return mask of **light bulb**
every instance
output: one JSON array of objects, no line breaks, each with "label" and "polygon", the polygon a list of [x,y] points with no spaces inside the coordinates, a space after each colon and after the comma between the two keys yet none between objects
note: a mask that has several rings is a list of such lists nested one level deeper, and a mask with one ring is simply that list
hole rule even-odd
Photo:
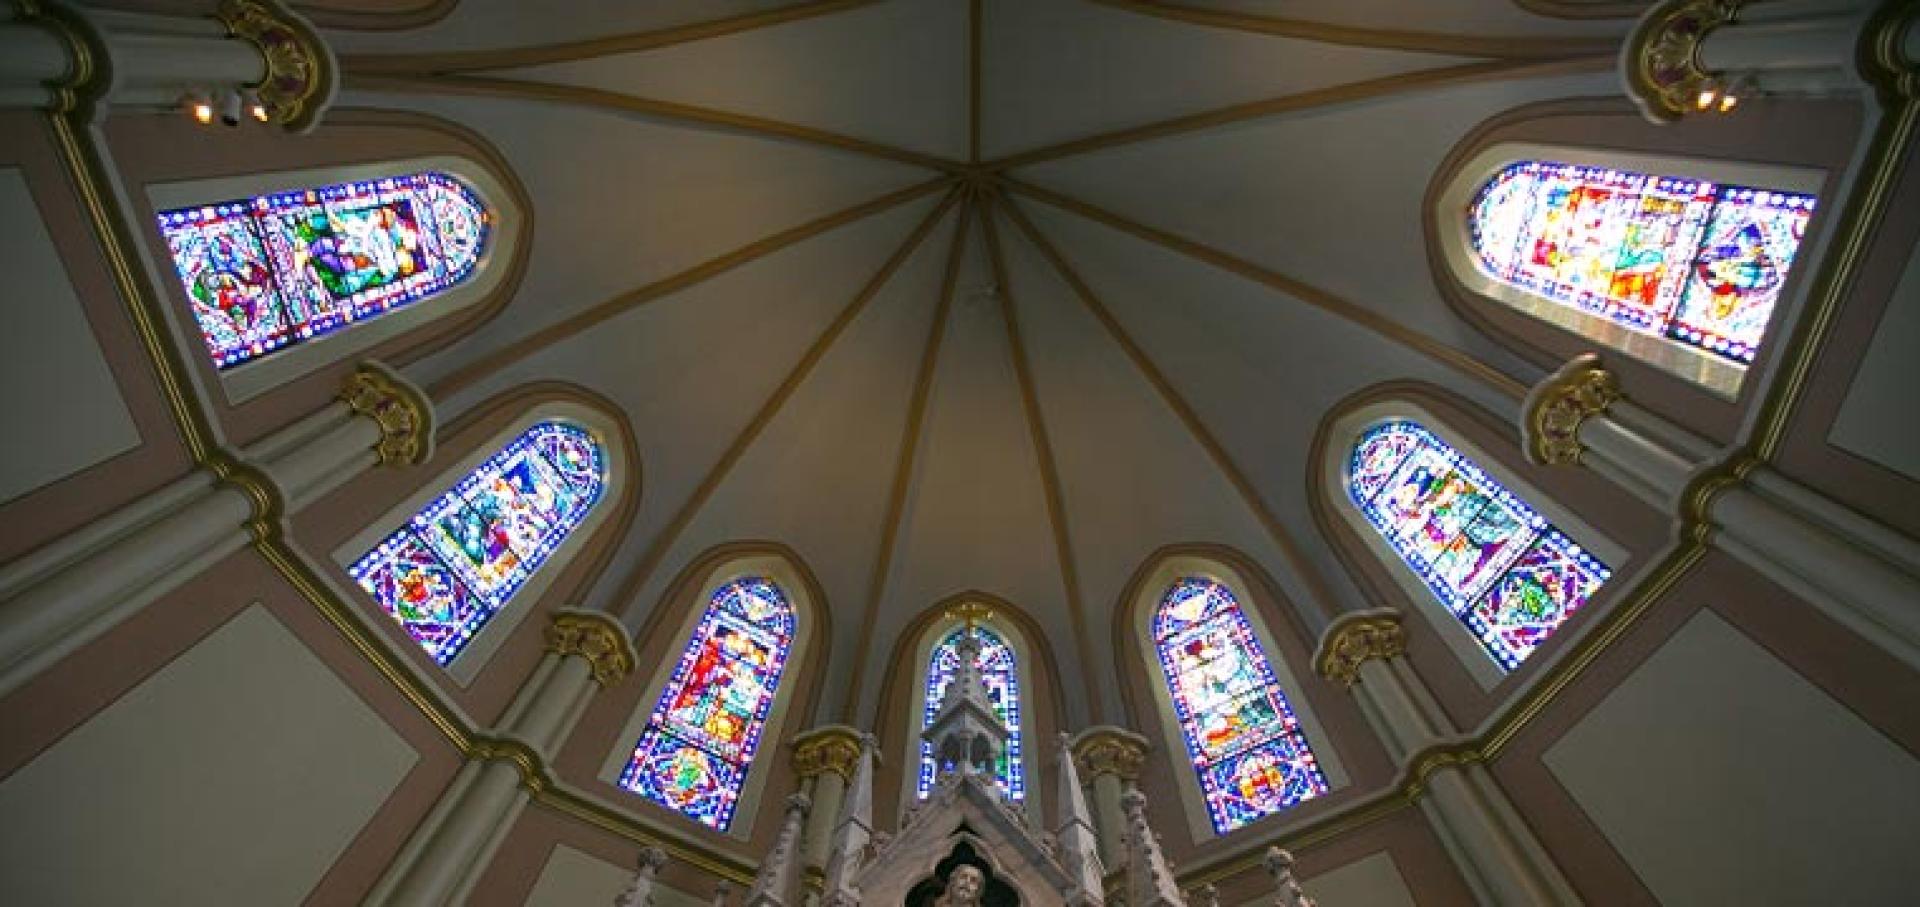
[{"label": "light bulb", "polygon": [[1719,93],[1715,90],[1710,88],[1701,90],[1696,100],[1697,108],[1704,111],[1713,107],[1715,103],[1719,98]]},{"label": "light bulb", "polygon": [[199,94],[188,94],[181,99],[183,108],[193,120],[202,125],[210,124],[214,116],[214,109],[211,102],[206,96]]},{"label": "light bulb", "polygon": [[270,119],[270,111],[258,95],[250,91],[244,94],[243,99],[248,113],[256,122],[267,123]]},{"label": "light bulb", "polygon": [[1729,94],[1724,96],[1720,99],[1719,108],[1719,112],[1726,113],[1732,110],[1737,105],[1738,99],[1733,95]]}]

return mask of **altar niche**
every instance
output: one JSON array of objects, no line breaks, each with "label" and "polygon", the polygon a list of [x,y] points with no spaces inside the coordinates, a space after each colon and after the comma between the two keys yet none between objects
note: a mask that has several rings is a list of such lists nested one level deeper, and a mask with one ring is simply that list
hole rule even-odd
[{"label": "altar niche", "polygon": [[976,853],[970,842],[961,839],[948,856],[935,865],[934,875],[917,883],[905,897],[905,907],[1015,907],[1021,903],[1017,890],[996,876],[991,865]]}]

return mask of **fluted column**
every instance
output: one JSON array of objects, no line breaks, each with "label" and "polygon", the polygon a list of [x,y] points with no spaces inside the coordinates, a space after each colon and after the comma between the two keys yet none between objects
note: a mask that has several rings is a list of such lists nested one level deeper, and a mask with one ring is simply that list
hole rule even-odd
[{"label": "fluted column", "polygon": [[[1910,665],[1920,668],[1920,610],[1910,606],[1920,599],[1920,544],[1762,465],[1749,463],[1729,478],[1715,482],[1702,510],[1709,542],[1797,595]],[[1521,428],[1528,457],[1542,464],[1589,468],[1663,511],[1683,515],[1698,504],[1691,500],[1696,477],[1710,466],[1716,451],[1707,442],[1626,400],[1597,358],[1589,354],[1574,359],[1533,388],[1523,407]]]},{"label": "fluted column", "polygon": [[1126,859],[1125,835],[1126,819],[1121,797],[1136,785],[1149,747],[1146,738],[1120,727],[1103,725],[1088,728],[1075,737],[1071,745],[1080,776],[1092,787],[1092,808],[1099,854],[1104,866],[1110,869],[1120,866]]},{"label": "fluted column", "polygon": [[547,632],[547,650],[541,662],[523,684],[495,732],[477,741],[455,780],[409,840],[367,900],[368,904],[435,905],[462,903],[530,795],[529,785],[540,783],[542,767],[578,721],[593,693],[620,680],[632,671],[636,659],[630,638],[618,621],[601,612],[567,610],[555,613]]},{"label": "fluted column", "polygon": [[[1481,764],[1473,760],[1433,759],[1419,787],[1419,805],[1445,847],[1483,903],[1552,905],[1580,903],[1570,884]],[[1315,668],[1323,677],[1346,686],[1356,697],[1363,713],[1403,771],[1415,769],[1414,759],[1459,737],[1435,699],[1404,657],[1407,643],[1399,612],[1383,608],[1345,614],[1330,625],[1316,647]]]},{"label": "fluted column", "polygon": [[835,822],[839,816],[847,786],[853,775],[861,752],[861,734],[853,728],[843,725],[826,725],[798,735],[793,742],[792,765],[801,783],[801,790],[811,798],[812,805],[801,839],[801,872],[805,888],[810,895],[817,896],[824,890],[825,872]]},{"label": "fluted column", "polygon": [[0,569],[0,695],[12,689],[264,533],[277,531],[281,521],[322,495],[381,463],[398,466],[421,463],[431,451],[434,413],[421,391],[387,368],[371,361],[352,374],[336,401],[212,467],[202,469]]},{"label": "fluted column", "polygon": [[85,8],[42,0],[21,4],[22,13],[0,28],[0,104],[65,109],[74,105],[77,94],[125,107],[184,109],[205,105],[201,122],[225,121],[229,125],[256,118],[295,131],[311,130],[331,103],[336,90],[338,63],[332,51],[306,19],[279,0],[222,0],[212,17],[185,17]]},{"label": "fluted column", "polygon": [[1854,60],[1872,4],[1863,0],[1774,0],[1760,4],[1739,0],[1665,0],[1644,13],[1620,52],[1620,73],[1627,92],[1650,120],[1666,123],[1688,115],[1728,113],[1752,98],[1768,95],[1826,96],[1861,90],[1863,84],[1855,73]]}]

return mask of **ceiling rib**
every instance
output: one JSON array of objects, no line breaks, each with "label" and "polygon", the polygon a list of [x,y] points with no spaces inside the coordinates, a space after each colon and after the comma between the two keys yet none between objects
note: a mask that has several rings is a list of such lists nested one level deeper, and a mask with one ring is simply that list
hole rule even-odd
[{"label": "ceiling rib", "polygon": [[1247,102],[1097,134],[1015,154],[982,163],[980,168],[993,172],[1246,121],[1332,105],[1374,99],[1430,88],[1485,80],[1528,78],[1606,71],[1616,64],[1612,56],[1590,56],[1541,61],[1493,60],[1407,72]]},{"label": "ceiling rib", "polygon": [[345,85],[352,90],[500,98],[557,103],[731,130],[761,137],[800,142],[949,173],[967,169],[962,163],[877,142],[777,120],[580,86],[493,77],[460,75],[390,75],[347,72]]},{"label": "ceiling rib", "polygon": [[857,643],[851,658],[851,672],[838,707],[838,721],[854,725],[873,633],[885,591],[918,452],[927,405],[945,335],[952,299],[972,216],[978,208],[971,191],[959,214],[934,310],[917,370],[897,457],[885,515],[870,574]]},{"label": "ceiling rib", "polygon": [[633,599],[674,544],[742,456],[858,316],[958,200],[959,188],[949,190],[942,200],[916,226],[848,304],[831,321],[741,430],[620,584],[614,601],[620,603],[624,613],[631,613],[636,603]]},{"label": "ceiling rib", "polygon": [[968,122],[969,162],[977,165],[980,159],[982,108],[982,54],[983,0],[969,0],[969,35],[968,58],[969,71]]},{"label": "ceiling rib", "polygon": [[1023,407],[1041,477],[1058,564],[1060,568],[1083,683],[1088,697],[1088,714],[1106,723],[1122,723],[1122,715],[1108,714],[1101,681],[1092,659],[1091,638],[1086,623],[1083,595],[1056,460],[1038,398],[997,231],[989,208],[983,215],[986,243]]},{"label": "ceiling rib", "polygon": [[1610,54],[1618,48],[1618,36],[1570,37],[1523,35],[1488,36],[1351,26],[1214,9],[1150,0],[1092,0],[1092,2],[1134,13],[1196,25],[1345,46],[1506,59],[1540,59],[1592,54]]},{"label": "ceiling rib", "polygon": [[607,300],[513,341],[510,345],[477,358],[434,382],[428,389],[430,398],[441,401],[494,373],[545,348],[628,311],[680,291],[802,241],[883,212],[954,184],[951,177],[940,177],[901,189],[784,230],[707,260],[688,269]]},{"label": "ceiling rib", "polygon": [[1241,259],[1212,247],[1140,223],[1072,197],[1006,176],[999,180],[1008,189],[1261,284],[1308,305],[1337,316],[1429,358],[1516,400],[1525,396],[1528,385],[1462,351],[1405,326],[1393,319],[1304,281]]},{"label": "ceiling rib", "polygon": [[821,0],[663,29],[532,46],[423,54],[409,53],[347,54],[340,57],[342,68],[348,72],[398,74],[457,73],[532,66],[589,59],[604,56],[649,50],[720,37],[873,5],[879,0]]},{"label": "ceiling rib", "polygon": [[1014,202],[1003,194],[999,203],[1029,241],[1038,250],[1162,398],[1197,443],[1205,450],[1217,469],[1230,481],[1247,507],[1256,516],[1300,583],[1308,601],[1296,603],[1303,616],[1317,615],[1316,625],[1309,628],[1314,634],[1326,625],[1339,606],[1321,572],[1312,564],[1249,479],[1195,411],[1079,275]]}]

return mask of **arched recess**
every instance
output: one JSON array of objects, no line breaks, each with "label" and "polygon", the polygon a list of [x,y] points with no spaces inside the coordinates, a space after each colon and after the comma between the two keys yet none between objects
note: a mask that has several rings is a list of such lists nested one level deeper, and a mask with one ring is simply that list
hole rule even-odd
[{"label": "arched recess", "polygon": [[[1664,127],[1648,124],[1622,99],[1575,99],[1530,105],[1489,118],[1454,147],[1429,184],[1423,208],[1429,264],[1443,295],[1464,318],[1547,371],[1584,352],[1599,351],[1630,397],[1715,439],[1728,439],[1789,334],[1822,257],[1832,213],[1860,126],[1860,107],[1849,102],[1773,100],[1737,116],[1694,118]],[[1562,288],[1531,291],[1489,272],[1475,252],[1472,230],[1473,206],[1482,187],[1508,167],[1527,160],[1676,178],[1655,195],[1679,196],[1676,186],[1749,187],[1818,198],[1789,267],[1736,268],[1737,251],[1770,248],[1751,242],[1760,232],[1721,230],[1728,242],[1704,241],[1705,260],[1660,270],[1649,255],[1629,256],[1642,264],[1605,269],[1622,280],[1591,283],[1626,298],[1645,293],[1650,305],[1613,306],[1614,315],[1601,314],[1607,302],[1590,296],[1587,310],[1542,294],[1579,295],[1531,270],[1517,282]],[[1747,340],[1758,339],[1758,351],[1747,364],[1734,343],[1715,340],[1664,313],[1682,308],[1681,279],[1698,273],[1700,288],[1753,287],[1751,294],[1724,293],[1720,301],[1773,299],[1768,318],[1747,325]],[[1693,246],[1693,236],[1716,233],[1715,224],[1698,218],[1707,208],[1703,201],[1665,206],[1696,216],[1690,227],[1675,214],[1677,246]],[[1757,312],[1763,308],[1715,305],[1690,306],[1698,313]],[[1671,284],[1642,279],[1655,274],[1671,275]],[[1766,276],[1756,282],[1730,279],[1734,274]],[[1777,263],[1777,257],[1759,255],[1754,263]],[[1690,298],[1716,300],[1703,288]],[[1794,224],[1798,218],[1783,216],[1773,223]],[[1652,327],[1627,326],[1636,317]]]},{"label": "arched recess", "polygon": [[999,634],[1013,650],[1021,693],[1022,761],[1025,787],[1024,808],[1037,819],[1042,816],[1041,801],[1053,794],[1055,736],[1062,731],[1065,692],[1051,648],[1042,628],[1024,610],[1002,598],[976,589],[948,596],[925,609],[910,622],[894,644],[878,704],[876,731],[884,758],[876,788],[876,807],[881,814],[900,815],[916,802],[920,754],[919,741],[926,714],[927,671],[935,646],[964,625],[953,613],[964,604],[983,605],[993,613],[982,625]]},{"label": "arched recess", "polygon": [[[821,654],[832,634],[823,594],[809,569],[790,548],[772,542],[738,542],[720,546],[698,558],[679,576],[653,611],[646,628],[637,636],[642,664],[652,666],[637,698],[622,701],[626,711],[593,773],[619,795],[621,802],[659,809],[676,818],[676,827],[692,826],[737,841],[751,840],[761,812],[779,813],[777,797],[769,802],[764,793],[783,790],[791,769],[779,755],[784,742],[799,731],[820,683]],[[719,770],[722,780],[735,767],[723,809],[703,811],[704,804],[681,810],[623,784],[642,739],[655,740],[674,729],[668,712],[681,693],[706,689],[718,696],[723,683],[705,687],[689,682],[705,676],[694,667],[701,659],[728,658],[728,652],[708,645],[711,629],[740,629],[750,622],[712,614],[729,589],[742,582],[771,584],[791,612],[791,633],[754,633],[740,637],[742,657],[758,657],[778,642],[785,642],[770,698],[756,705],[742,736],[744,751],[734,751],[727,767],[708,761],[705,767]],[[704,746],[709,740],[689,741]]]},{"label": "arched recess", "polygon": [[[1324,420],[1314,442],[1309,493],[1316,521],[1365,589],[1420,621],[1407,621],[1416,659],[1429,656],[1420,639],[1432,640],[1447,652],[1446,667],[1469,677],[1482,696],[1520,673],[1533,674],[1605,607],[1636,557],[1657,543],[1664,526],[1658,514],[1590,476],[1555,473],[1582,484],[1578,508],[1538,483],[1539,468],[1524,470],[1509,431],[1491,431],[1458,401],[1416,384],[1396,383],[1369,390],[1339,405]],[[1488,528],[1473,546],[1478,514],[1459,507],[1456,521],[1407,522],[1408,532],[1430,525],[1457,530],[1432,543],[1450,549],[1427,563],[1411,558],[1372,520],[1351,489],[1356,445],[1378,427],[1414,423],[1457,454],[1437,470],[1422,472],[1431,503],[1457,491],[1454,501],[1488,500],[1486,528],[1508,516],[1513,533],[1503,536]],[[1547,544],[1550,530],[1570,546],[1605,572],[1572,612],[1506,666],[1444,599],[1455,587],[1440,577],[1463,577],[1480,567],[1486,572],[1466,595],[1465,611],[1496,594],[1514,594],[1528,569],[1546,567],[1527,560],[1535,544]],[[1366,482],[1378,494],[1424,465],[1410,458],[1394,461],[1387,475]],[[1637,550],[1621,543],[1622,536],[1639,542]],[[1457,469],[1458,484],[1443,473]],[[1625,536],[1601,531],[1607,525]]]},{"label": "arched recess", "polygon": [[[1355,772],[1336,743],[1329,723],[1307,695],[1321,684],[1310,668],[1310,646],[1304,643],[1293,618],[1278,611],[1270,582],[1244,556],[1216,545],[1174,546],[1157,552],[1134,573],[1114,624],[1116,650],[1136,656],[1119,663],[1136,664],[1144,691],[1122,685],[1126,703],[1136,727],[1144,731],[1164,758],[1192,841],[1203,848],[1206,841],[1278,818],[1353,784]],[[1236,741],[1217,748],[1203,739],[1205,731],[1189,736],[1189,721],[1197,732],[1205,716],[1178,708],[1163,650],[1172,656],[1183,645],[1206,637],[1234,639],[1225,648],[1209,647],[1221,657],[1203,663],[1228,666],[1240,651],[1252,656],[1241,664],[1240,682],[1254,681],[1243,689],[1223,675],[1215,689],[1232,691],[1221,698],[1249,702],[1248,709],[1203,710],[1223,716],[1233,728],[1252,728]],[[1171,597],[1183,601],[1196,583],[1223,591],[1234,607],[1197,620],[1198,633],[1161,632],[1167,621],[1158,619]],[[1291,763],[1271,765],[1271,772],[1246,757],[1256,753],[1291,754]],[[1273,713],[1256,723],[1231,724],[1233,717],[1252,715],[1256,705]],[[1286,778],[1283,791],[1260,782]],[[1236,799],[1234,779],[1247,782]],[[1371,753],[1359,756],[1374,768]]]},{"label": "arched recess", "polygon": [[[390,631],[410,657],[425,656],[460,688],[468,688],[564,578],[598,573],[610,551],[602,528],[625,529],[638,498],[639,468],[631,431],[612,405],[562,385],[526,389],[476,409],[475,416],[450,428],[459,453],[435,452],[432,468],[390,507],[332,548],[333,560],[375,623]],[[496,596],[491,603],[469,602],[461,639],[450,644],[426,639],[404,628],[393,599],[407,590],[482,599],[493,582]],[[459,563],[459,544],[444,527],[475,529],[483,557]],[[404,550],[432,556],[441,566],[422,572],[393,569]],[[550,493],[575,496],[574,503],[539,499],[539,485],[557,481]],[[564,433],[528,440],[529,429],[552,425]],[[602,483],[594,490],[578,479],[589,471],[598,471]],[[336,518],[338,509],[316,516],[322,526]],[[559,587],[576,591],[583,586],[575,579]],[[490,487],[497,476],[506,482],[497,492]],[[581,456],[596,456],[598,463],[581,462]]]},{"label": "arched recess", "polygon": [[[173,113],[111,118],[104,128],[130,204],[121,212],[134,236],[140,237],[159,317],[172,336],[166,341],[204,390],[203,394],[231,440],[245,444],[337,394],[341,381],[357,362],[370,357],[401,366],[474,330],[505,307],[524,270],[532,228],[531,201],[506,162],[483,138],[451,122],[420,114],[358,109],[334,110],[313,134],[296,138],[265,129],[207,129]],[[492,214],[487,242],[465,278],[437,293],[225,369],[216,366],[161,222],[162,214],[312,188],[427,172],[440,171],[474,194]],[[370,291],[370,300],[399,287],[424,291],[435,282],[417,275]]]}]

